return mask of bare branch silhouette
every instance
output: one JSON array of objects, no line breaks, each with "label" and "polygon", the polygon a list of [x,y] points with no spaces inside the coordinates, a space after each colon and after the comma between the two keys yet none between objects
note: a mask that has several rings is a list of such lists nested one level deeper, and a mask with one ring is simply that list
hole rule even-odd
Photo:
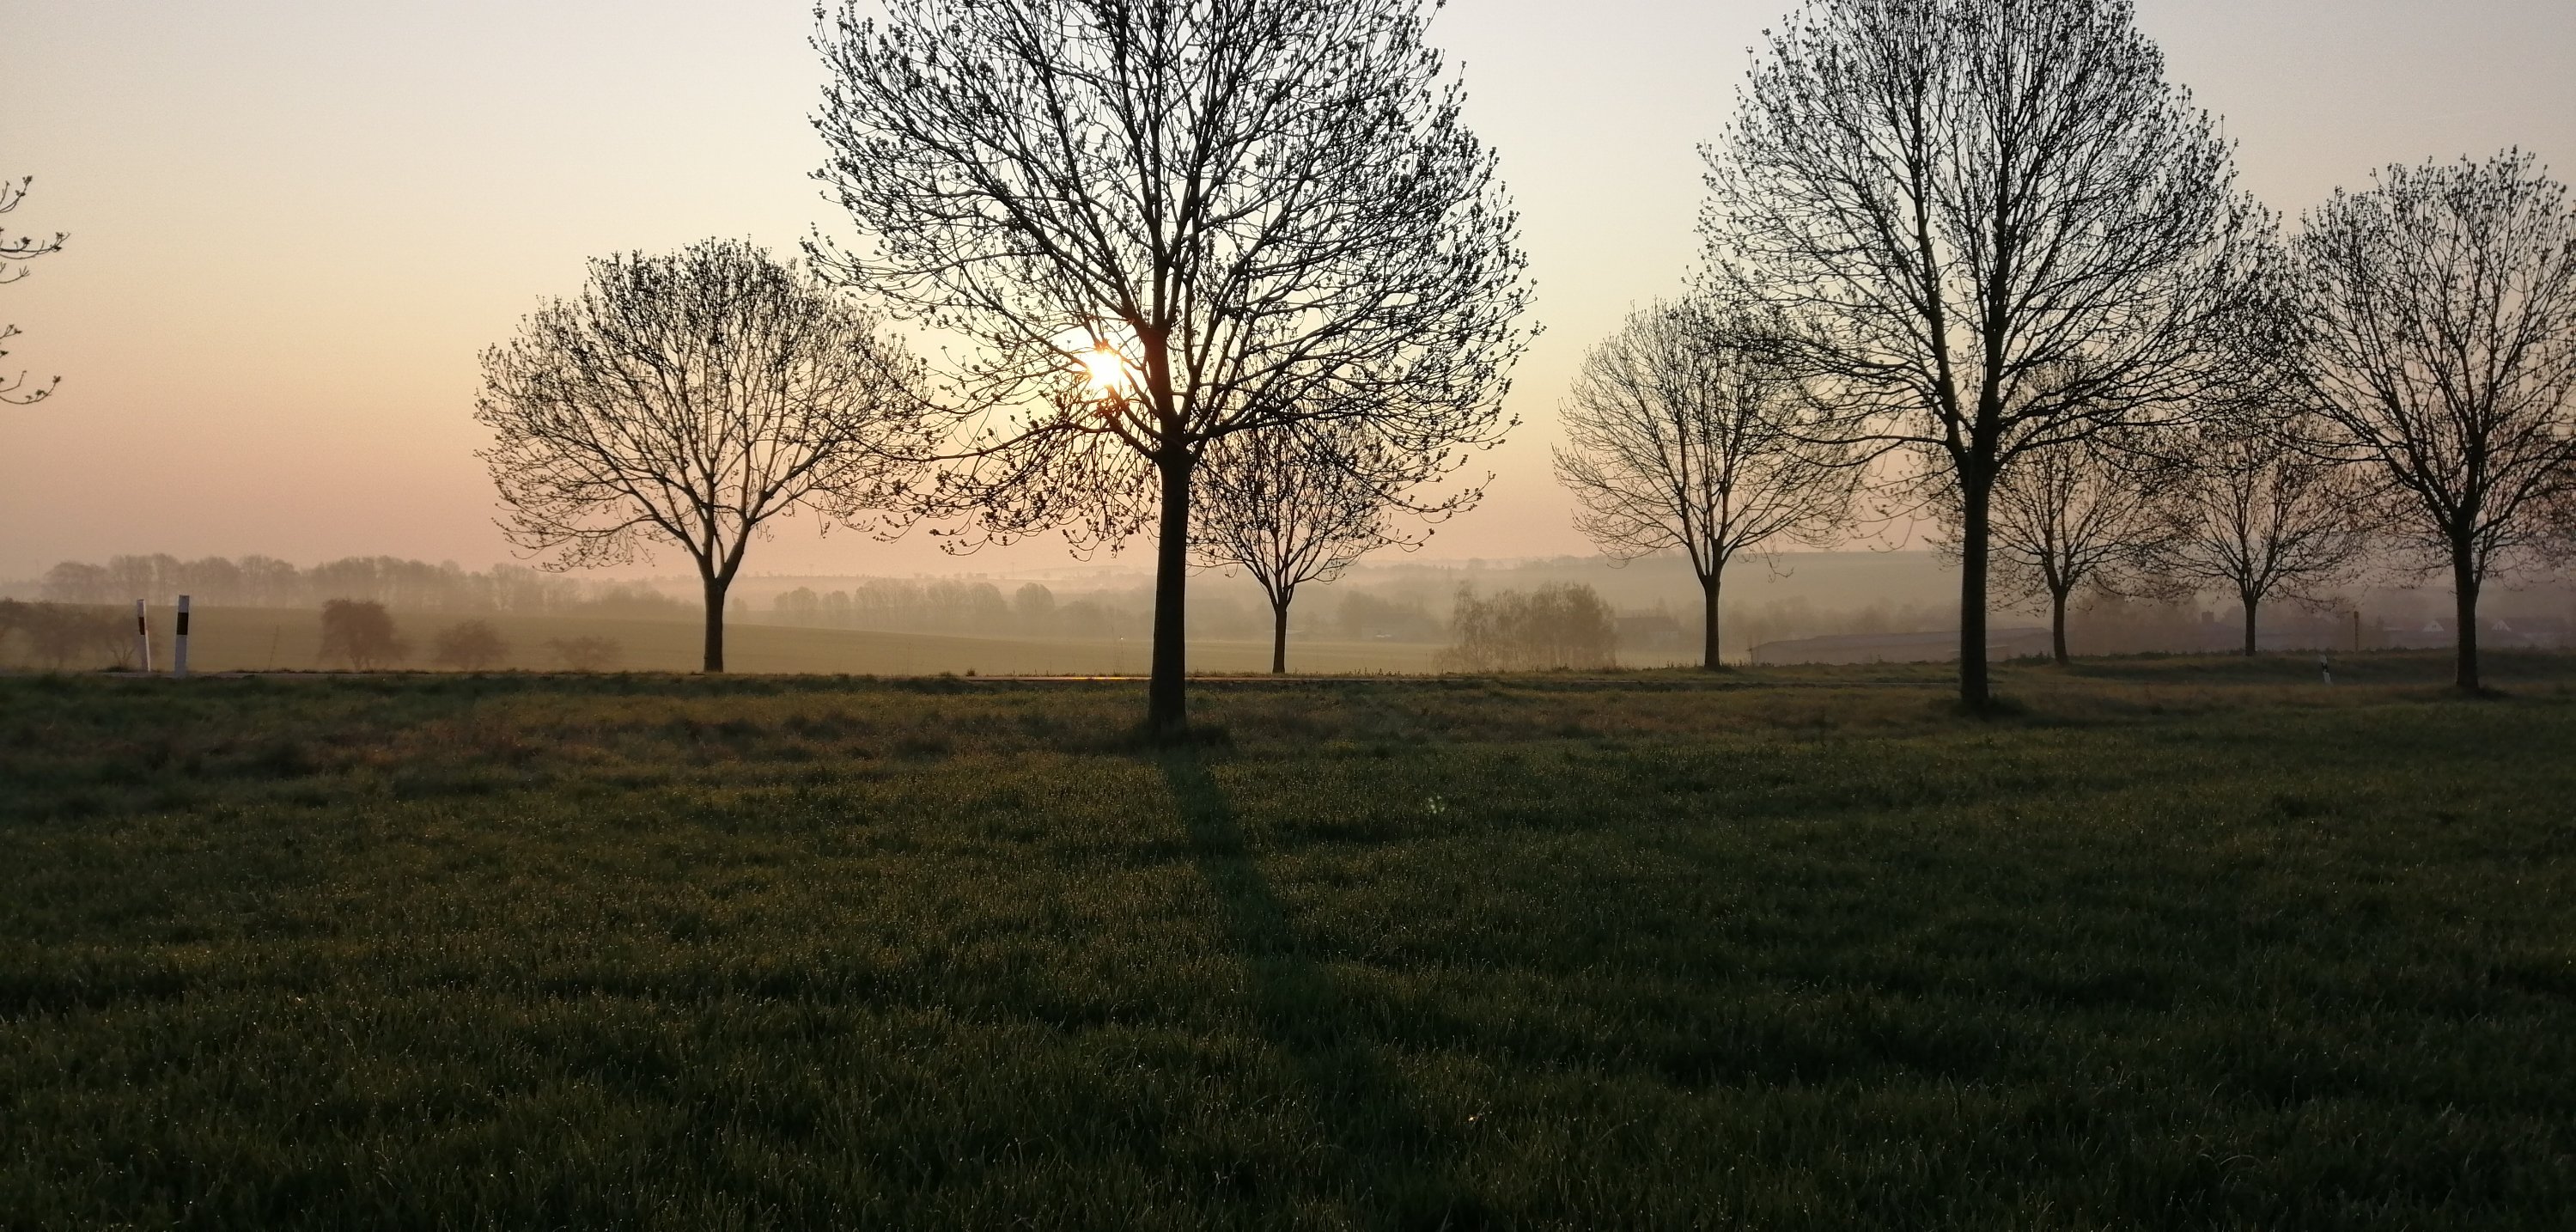
[{"label": "bare branch silhouette", "polygon": [[2315,605],[2363,564],[2380,520],[2365,478],[2354,466],[2312,456],[2297,446],[2316,432],[2293,416],[2243,424],[2215,423],[2181,436],[2174,450],[2176,465],[2162,473],[2153,503],[2167,530],[2153,549],[2147,569],[2156,577],[2193,588],[2221,591],[2240,602],[2244,624],[2243,653],[2258,654],[2259,609],[2274,598]]},{"label": "bare branch silhouette", "polygon": [[495,444],[482,453],[507,513],[503,528],[512,543],[563,568],[626,562],[662,543],[684,549],[698,568],[705,600],[705,672],[722,672],[724,600],[753,536],[798,509],[861,527],[897,527],[918,473],[936,422],[920,394],[917,362],[865,311],[837,292],[743,241],[708,240],[668,256],[628,254],[592,261],[589,283],[576,299],[554,301],[523,321],[516,339],[486,351],[476,418],[494,432]]},{"label": "bare branch silhouette", "polygon": [[1186,726],[1184,619],[1193,477],[1212,442],[1300,422],[1347,422],[1379,449],[1452,468],[1507,429],[1498,403],[1527,333],[1513,325],[1528,297],[1516,224],[1487,151],[1461,121],[1462,88],[1426,40],[1420,0],[892,0],[880,21],[849,0],[816,39],[831,75],[816,123],[833,153],[821,177],[870,239],[863,252],[816,248],[909,314],[974,344],[955,375],[979,404],[1006,408],[947,481],[942,508],[969,516],[962,546],[1060,528],[1079,550],[1155,533],[1157,588],[1148,727],[1172,733]]},{"label": "bare branch silhouette", "polygon": [[1272,673],[1285,673],[1289,610],[1298,587],[1308,582],[1329,582],[1367,553],[1388,546],[1415,547],[1428,535],[1407,535],[1392,525],[1390,515],[1400,511],[1439,519],[1471,505],[1480,493],[1463,491],[1430,506],[1411,503],[1402,493],[1431,477],[1419,458],[1394,455],[1349,421],[1329,420],[1234,434],[1210,443],[1198,469],[1199,492],[1193,497],[1193,556],[1202,566],[1243,568],[1264,590],[1273,614]]},{"label": "bare branch silhouette", "polygon": [[1621,330],[1590,351],[1561,414],[1571,447],[1554,450],[1555,474],[1579,500],[1576,526],[1608,555],[1625,560],[1676,548],[1687,557],[1704,594],[1704,668],[1720,668],[1720,602],[1724,568],[1741,552],[1767,553],[1785,539],[1820,544],[1848,525],[1863,472],[1852,446],[1816,442],[1807,431],[1811,407],[1753,319],[1700,302],[1653,305],[1632,313]]},{"label": "bare branch silhouette", "polygon": [[2478,689],[2477,605],[2484,583],[2535,558],[2550,546],[2551,507],[2576,489],[2576,219],[2565,190],[2528,154],[2510,150],[2488,161],[2386,167],[2368,190],[2338,193],[2307,215],[2293,250],[2299,375],[2323,432],[2314,444],[2331,455],[2359,462],[2398,517],[2390,525],[2435,568],[2448,568],[2456,594],[2458,687]]},{"label": "bare branch silhouette", "polygon": [[[1992,491],[1990,538],[1996,597],[2006,603],[2044,602],[2051,617],[2053,659],[2062,666],[2070,661],[2066,631],[2069,600],[2087,585],[2107,594],[2126,594],[2146,557],[2160,547],[2171,530],[2151,501],[2154,483],[2141,461],[2105,440],[2071,442],[2028,454],[2000,475]],[[1950,536],[1938,545],[1954,558],[1961,550],[1959,509],[1954,499],[1941,508]]]},{"label": "bare branch silhouette", "polygon": [[1911,457],[1930,488],[1955,493],[1962,559],[1960,698],[1972,710],[1989,704],[1986,631],[1993,489],[2015,459],[2114,431],[2190,417],[2208,385],[2227,376],[2228,347],[2270,252],[2271,219],[2235,188],[2230,149],[2185,91],[2167,82],[2162,54],[2138,31],[2130,0],[1813,0],[1771,36],[1731,127],[1706,153],[1709,194],[1701,222],[1713,290],[1778,316],[1789,328],[1784,354],[1818,384],[1846,442]]},{"label": "bare branch silhouette", "polygon": [[[57,232],[48,239],[14,235],[0,229],[0,284],[15,282],[27,275],[27,262],[61,251],[68,239],[67,233]],[[59,384],[59,377],[33,388],[24,371],[12,376],[0,377],[0,402],[27,406],[49,396]],[[22,204],[32,186],[32,177],[23,177],[14,183],[0,181],[0,214],[12,213]],[[0,344],[22,333],[15,324],[0,325]],[[0,359],[9,353],[0,348]]]}]

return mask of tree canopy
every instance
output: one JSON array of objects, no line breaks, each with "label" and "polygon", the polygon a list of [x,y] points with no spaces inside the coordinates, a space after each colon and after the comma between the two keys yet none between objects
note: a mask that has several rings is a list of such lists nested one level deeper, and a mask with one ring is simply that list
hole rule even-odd
[{"label": "tree canopy", "polygon": [[1116,544],[1151,528],[1157,540],[1157,597],[1149,725],[1167,732],[1185,724],[1183,621],[1193,472],[1212,441],[1301,423],[1344,422],[1427,479],[1461,463],[1463,450],[1500,439],[1500,394],[1527,335],[1515,323],[1528,299],[1515,215],[1502,194],[1493,157],[1462,122],[1463,88],[1423,37],[1427,13],[1417,0],[891,0],[879,20],[853,0],[829,16],[817,41],[829,74],[817,125],[832,153],[820,177],[867,238],[856,248],[821,247],[828,265],[876,289],[901,311],[970,342],[954,373],[973,401],[999,416],[948,482],[946,509],[968,516],[970,541],[1061,529],[1078,545]]},{"label": "tree canopy", "polygon": [[750,543],[773,520],[807,507],[826,519],[864,525],[877,517],[899,521],[936,431],[914,360],[870,310],[744,241],[708,240],[671,255],[623,254],[591,262],[589,283],[574,299],[553,301],[524,320],[515,338],[486,352],[476,416],[495,436],[482,454],[506,511],[503,529],[511,544],[564,568],[629,561],[659,545],[682,549],[696,565],[706,591],[706,671],[723,670],[723,600]]},{"label": "tree canopy", "polygon": [[1732,124],[1705,153],[1709,196],[1701,221],[1712,290],[1782,321],[1784,355],[1824,388],[1842,440],[1912,460],[1933,496],[1954,492],[1961,519],[1961,700],[1973,708],[1988,702],[1985,640],[1991,492],[2001,473],[2023,455],[2190,416],[2213,383],[2223,381],[2272,253],[2270,217],[2235,187],[2231,151],[2209,116],[2165,76],[2163,55],[2138,29],[2130,0],[1812,0],[1768,36]]}]

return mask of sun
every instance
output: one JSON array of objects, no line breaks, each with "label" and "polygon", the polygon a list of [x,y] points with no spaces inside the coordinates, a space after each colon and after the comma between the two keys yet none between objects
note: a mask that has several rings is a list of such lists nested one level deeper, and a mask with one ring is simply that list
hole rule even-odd
[{"label": "sun", "polygon": [[1083,363],[1088,373],[1088,383],[1094,391],[1104,394],[1124,391],[1131,383],[1130,373],[1125,362],[1113,348],[1106,343],[1102,343],[1083,357]]}]

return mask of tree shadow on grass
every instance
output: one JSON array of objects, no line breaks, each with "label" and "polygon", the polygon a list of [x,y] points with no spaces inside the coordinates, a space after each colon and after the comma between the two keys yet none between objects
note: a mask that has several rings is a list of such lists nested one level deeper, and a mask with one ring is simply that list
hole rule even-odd
[{"label": "tree shadow on grass", "polygon": [[1283,1054],[1308,1092],[1331,1148],[1322,1182],[1382,1227],[1457,1229],[1485,1227],[1496,1219],[1475,1196],[1450,1180],[1446,1163],[1456,1143],[1439,1140],[1407,1100],[1403,1083],[1378,1052],[1386,1041],[1374,1036],[1327,972],[1307,954],[1246,840],[1229,801],[1196,749],[1178,749],[1162,754],[1163,771],[1191,840],[1193,858],[1214,895],[1228,936],[1249,977],[1252,1013],[1263,1037]]}]

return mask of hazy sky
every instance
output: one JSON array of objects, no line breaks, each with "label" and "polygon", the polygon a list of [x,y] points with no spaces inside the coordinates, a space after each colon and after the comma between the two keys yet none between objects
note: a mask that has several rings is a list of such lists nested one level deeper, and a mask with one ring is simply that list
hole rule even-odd
[{"label": "hazy sky", "polygon": [[[807,45],[812,0],[14,0],[4,9],[10,63],[0,79],[0,174],[38,177],[10,231],[72,231],[72,247],[0,292],[0,318],[25,328],[5,364],[65,377],[58,396],[36,409],[0,408],[0,577],[33,575],[54,561],[133,551],[316,558],[379,552],[482,566],[504,558],[470,412],[479,352],[543,296],[575,290],[587,256],[725,234],[790,249],[811,224],[837,224],[806,174],[821,157],[807,120],[819,74]],[[1518,372],[1512,407],[1527,423],[1489,462],[1498,474],[1483,508],[1440,531],[1433,555],[1501,557],[1586,552],[1545,465],[1556,405],[1579,354],[1633,303],[1677,290],[1693,253],[1699,143],[1717,133],[1759,31],[1789,0],[1455,0],[1433,32],[1465,65],[1477,131],[1497,148],[1523,214],[1545,335]],[[2291,214],[2382,164],[2524,147],[2576,177],[2576,4],[2565,0],[2140,0],[2178,78],[2226,120],[2248,188]],[[956,563],[920,537],[887,546],[843,533],[819,540],[805,521],[753,550],[751,571],[865,573],[1041,567],[1064,561],[1056,540]]]}]

